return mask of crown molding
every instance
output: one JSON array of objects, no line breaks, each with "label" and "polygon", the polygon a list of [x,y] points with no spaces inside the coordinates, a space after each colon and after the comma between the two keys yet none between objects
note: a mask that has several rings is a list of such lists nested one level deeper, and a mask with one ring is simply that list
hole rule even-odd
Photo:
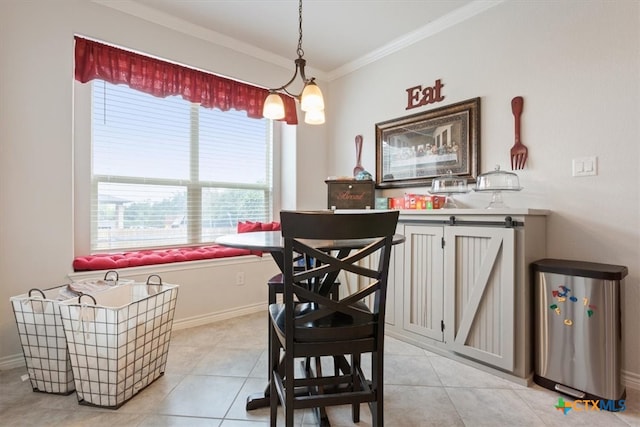
[{"label": "crown molding", "polygon": [[[131,0],[112,1],[108,0],[91,0],[95,3],[139,18],[238,52],[245,54],[286,69],[291,68],[291,59],[280,56],[249,44],[159,11]],[[334,70],[327,72],[308,67],[308,74],[313,75],[319,80],[326,81],[331,81],[353,72],[365,66],[458,24],[502,3],[508,0],[476,0],[456,10],[369,53]]]},{"label": "crown molding", "polygon": [[333,80],[353,72],[365,66],[381,59],[387,56],[434,35],[465,21],[493,7],[505,2],[506,0],[476,0],[469,4],[453,11],[436,20],[433,21],[420,28],[405,35],[371,52],[328,73],[327,77],[328,81]]},{"label": "crown molding", "polygon": [[[242,53],[289,70],[294,62],[289,58],[285,58],[268,51],[264,50],[225,35],[181,19],[131,0],[121,0],[117,1],[107,0],[91,0],[92,2],[127,14],[144,20],[205,41]],[[308,73],[313,75],[320,80],[326,80],[327,73],[317,70],[312,67],[307,67]]]}]

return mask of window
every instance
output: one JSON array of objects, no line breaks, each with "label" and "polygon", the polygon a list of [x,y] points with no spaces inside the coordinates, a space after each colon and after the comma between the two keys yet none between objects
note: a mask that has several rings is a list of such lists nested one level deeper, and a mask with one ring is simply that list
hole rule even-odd
[{"label": "window", "polygon": [[90,247],[92,252],[139,248],[201,244],[213,242],[217,236],[235,232],[238,220],[270,221],[273,210],[273,186],[272,171],[273,127],[269,120],[248,118],[245,112],[233,110],[225,111],[205,108],[176,96],[160,98],[123,86],[96,80],[92,84]]}]

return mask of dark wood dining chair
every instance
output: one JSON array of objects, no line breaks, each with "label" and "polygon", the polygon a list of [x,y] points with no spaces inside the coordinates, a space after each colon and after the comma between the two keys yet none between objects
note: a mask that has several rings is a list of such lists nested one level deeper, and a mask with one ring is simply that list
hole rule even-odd
[{"label": "dark wood dining chair", "polygon": [[[369,403],[374,426],[383,426],[383,355],[386,294],[391,248],[398,217],[398,211],[339,214],[328,212],[305,212],[283,211],[280,216],[284,245],[284,302],[269,305],[270,327],[270,355],[269,360],[271,425],[276,426],[278,404],[282,403],[285,414],[285,426],[293,425],[294,410],[301,408],[323,408],[328,406],[352,404],[352,420],[357,423],[360,418],[360,403]],[[329,293],[336,278],[342,272],[357,276],[362,286],[335,300]],[[297,358],[318,360],[325,355],[339,358],[339,369],[323,374],[319,361],[314,368],[306,366],[296,379],[294,364]],[[312,258],[318,262],[303,270],[294,268],[293,258],[297,252]],[[371,377],[366,379],[361,366],[361,355],[371,353]]]}]

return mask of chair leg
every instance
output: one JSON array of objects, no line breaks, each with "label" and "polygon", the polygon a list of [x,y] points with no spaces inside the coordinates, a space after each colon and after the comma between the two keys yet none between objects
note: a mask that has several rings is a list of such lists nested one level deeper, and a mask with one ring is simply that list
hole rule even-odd
[{"label": "chair leg", "polygon": [[[353,387],[353,391],[359,391],[363,389],[360,383],[360,380],[358,374],[358,370],[360,366],[361,356],[360,354],[351,354],[351,383]],[[352,421],[357,424],[360,420],[360,404],[352,404]]]},{"label": "chair leg", "polygon": [[384,425],[384,408],[383,403],[384,399],[383,386],[383,351],[379,350],[371,353],[372,361],[372,386],[375,391],[375,401],[371,403],[372,425],[373,427],[382,426]]},{"label": "chair leg", "polygon": [[286,348],[285,351],[285,368],[284,391],[285,398],[283,403],[285,415],[285,425],[288,427],[293,426],[294,414],[295,384],[294,386],[295,375],[294,371],[295,359],[286,355]]},{"label": "chair leg", "polygon": [[[271,378],[271,370],[273,363],[272,358],[273,350],[272,352],[273,338],[273,330],[272,332],[273,327],[271,323],[271,319],[269,314],[269,310],[267,309],[268,335],[268,369],[269,367],[268,377]],[[275,304],[275,292],[269,286],[269,300],[267,308],[274,302]]]},{"label": "chair leg", "polygon": [[[323,377],[322,368],[321,357],[319,356],[314,358],[315,360],[315,375],[319,378]],[[325,406],[317,408],[319,417],[319,421],[321,425],[324,425],[323,420],[328,420]],[[310,394],[323,395],[325,394],[325,389],[323,385],[319,385],[314,388],[309,390]]]},{"label": "chair leg", "polygon": [[270,427],[276,427],[277,423],[277,415],[279,400],[279,396],[276,387],[274,373],[278,368],[279,364],[280,344],[277,336],[271,323],[269,326],[269,357],[268,355],[269,363],[269,383],[270,415]]},{"label": "chair leg", "polygon": [[312,375],[311,357],[306,357],[304,362],[302,365],[302,367],[307,377],[311,375]]}]

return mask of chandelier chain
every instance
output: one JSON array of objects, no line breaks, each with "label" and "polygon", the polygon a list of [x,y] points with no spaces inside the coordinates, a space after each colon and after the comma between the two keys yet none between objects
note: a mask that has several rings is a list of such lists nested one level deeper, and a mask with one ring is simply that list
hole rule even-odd
[{"label": "chandelier chain", "polygon": [[299,38],[298,42],[297,51],[298,57],[303,57],[304,55],[304,51],[302,48],[302,39],[303,35],[302,30],[302,0],[299,0]]}]

